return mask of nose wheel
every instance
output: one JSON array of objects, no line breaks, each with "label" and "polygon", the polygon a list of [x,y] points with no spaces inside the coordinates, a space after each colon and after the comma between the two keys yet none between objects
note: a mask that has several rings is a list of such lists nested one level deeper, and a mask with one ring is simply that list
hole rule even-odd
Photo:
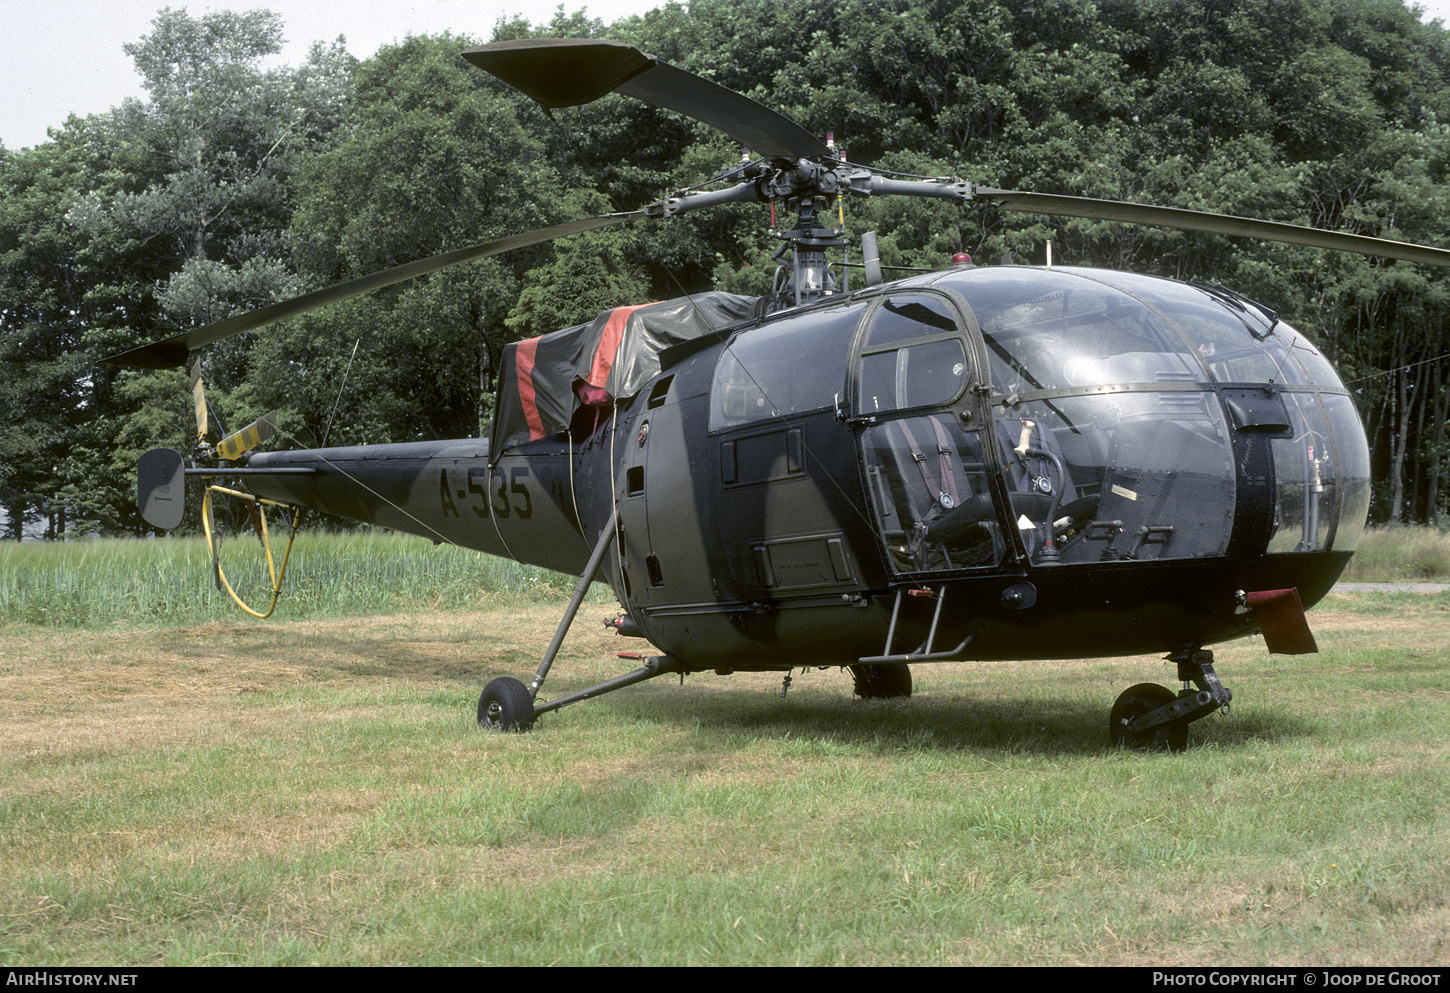
[{"label": "nose wheel", "polygon": [[1143,683],[1132,686],[1119,696],[1110,712],[1109,723],[1109,736],[1114,745],[1122,749],[1181,752],[1186,749],[1188,734],[1187,722],[1173,721],[1143,730],[1136,729],[1136,720],[1174,702],[1177,698],[1171,690],[1158,684]]},{"label": "nose wheel", "polygon": [[[1122,693],[1114,704],[1109,717],[1109,738],[1115,746],[1127,749],[1177,752],[1186,749],[1189,724],[1221,708],[1227,712],[1233,693],[1222,684],[1213,668],[1211,651],[1188,649],[1167,656],[1167,660],[1176,662],[1185,689],[1176,694],[1164,686],[1151,683],[1136,684]],[[1190,683],[1198,687],[1197,691],[1186,688]]]}]

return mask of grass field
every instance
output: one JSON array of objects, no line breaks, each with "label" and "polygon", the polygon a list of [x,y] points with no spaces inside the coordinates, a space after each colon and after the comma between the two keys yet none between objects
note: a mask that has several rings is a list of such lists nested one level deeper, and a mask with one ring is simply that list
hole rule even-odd
[{"label": "grass field", "polygon": [[[149,540],[105,539],[92,541],[0,543],[0,623],[26,623],[61,628],[189,623],[205,619],[229,620],[244,616],[212,582],[210,554],[202,537]],[[453,546],[389,532],[303,533],[295,543],[276,617],[292,619],[419,610],[453,610],[568,596],[576,579]],[[270,587],[261,545],[249,535],[222,543],[221,566],[247,603],[266,608]],[[280,563],[284,542],[277,543],[274,554]]]},{"label": "grass field", "polygon": [[1403,527],[1371,529],[1365,532],[1343,577],[1347,581],[1387,582],[1392,581],[1425,582],[1450,582],[1450,532],[1430,528]]},{"label": "grass field", "polygon": [[[122,625],[172,625],[238,618],[241,612],[212,584],[210,556],[202,537],[139,541],[124,539],[64,542],[0,542],[0,624],[21,623],[64,628]],[[482,609],[497,604],[556,599],[572,590],[574,579],[452,546],[435,546],[425,539],[383,532],[305,533],[298,539],[276,616],[280,619],[301,619],[428,610]],[[1424,528],[1368,530],[1343,578],[1352,581],[1450,582],[1450,534]],[[260,546],[249,535],[223,545],[221,567],[250,604],[266,607],[268,585]],[[614,602],[603,586],[590,593],[600,603]]]},{"label": "grass field", "polygon": [[[1173,680],[1160,659],[921,666],[910,701],[856,702],[841,671],[798,673],[785,700],[776,675],[668,677],[547,716],[527,735],[480,733],[473,714],[482,683],[501,674],[529,678],[563,604],[547,580],[527,579],[522,593],[452,610],[293,619],[0,624],[0,964],[603,964],[1331,964],[1443,965],[1450,960],[1450,595],[1334,594],[1310,616],[1323,653],[1277,658],[1256,637],[1217,649],[1218,670],[1236,695],[1232,715],[1196,723],[1183,755],[1124,753],[1106,747],[1106,710],[1129,683]],[[586,606],[545,689],[546,698],[625,670],[613,651],[638,646],[606,633]]]}]

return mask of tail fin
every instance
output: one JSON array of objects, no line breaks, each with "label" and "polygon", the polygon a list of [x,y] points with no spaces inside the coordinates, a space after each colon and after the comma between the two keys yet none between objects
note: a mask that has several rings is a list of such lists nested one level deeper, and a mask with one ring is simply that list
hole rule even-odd
[{"label": "tail fin", "polygon": [[158,448],[145,453],[139,460],[137,470],[137,507],[143,519],[154,527],[164,530],[172,530],[181,524],[185,511],[185,480],[183,456],[169,448]]}]

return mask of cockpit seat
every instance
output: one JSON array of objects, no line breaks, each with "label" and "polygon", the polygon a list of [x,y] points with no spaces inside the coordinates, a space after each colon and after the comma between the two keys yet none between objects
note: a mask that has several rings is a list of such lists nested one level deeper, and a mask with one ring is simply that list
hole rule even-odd
[{"label": "cockpit seat", "polygon": [[992,555],[996,546],[991,536],[968,521],[945,542],[928,537],[934,523],[962,506],[985,507],[981,521],[995,520],[991,507],[991,498],[984,485],[983,467],[975,433],[963,433],[949,414],[928,414],[889,421],[868,430],[868,470],[877,478],[878,512],[887,544],[904,568],[930,568],[978,564]]},{"label": "cockpit seat", "polygon": [[1232,519],[1234,502],[1232,468],[1227,447],[1215,439],[1193,428],[1193,423],[1161,416],[1139,418],[1122,422],[1115,431],[1112,456],[1104,477],[1101,503],[1095,515],[1098,522],[1115,526],[1111,529],[1100,527],[1085,539],[1108,542],[1091,553],[1084,547],[1081,554],[1097,557],[1138,559],[1175,558],[1220,554]]}]

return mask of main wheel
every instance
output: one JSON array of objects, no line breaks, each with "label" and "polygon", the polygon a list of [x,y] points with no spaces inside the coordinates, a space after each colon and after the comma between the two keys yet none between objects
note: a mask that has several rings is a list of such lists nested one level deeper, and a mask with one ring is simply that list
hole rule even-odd
[{"label": "main wheel", "polygon": [[480,696],[478,707],[478,723],[480,727],[495,730],[524,732],[531,727],[535,719],[532,695],[519,680],[509,677],[502,677],[488,683]]},{"label": "main wheel", "polygon": [[1145,732],[1130,733],[1125,726],[1132,719],[1170,703],[1176,698],[1172,691],[1158,684],[1144,683],[1135,685],[1124,691],[1115,702],[1109,716],[1109,733],[1112,744],[1126,749],[1182,752],[1187,746],[1188,725],[1181,721],[1158,726]]},{"label": "main wheel", "polygon": [[880,664],[849,666],[853,676],[855,695],[865,699],[905,698],[911,696],[912,682],[909,665],[905,663],[886,663]]}]

